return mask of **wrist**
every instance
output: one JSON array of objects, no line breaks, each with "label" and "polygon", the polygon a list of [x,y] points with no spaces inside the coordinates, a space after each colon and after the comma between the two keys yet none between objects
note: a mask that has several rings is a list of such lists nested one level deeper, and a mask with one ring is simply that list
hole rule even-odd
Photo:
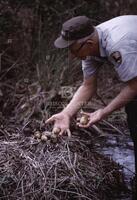
[{"label": "wrist", "polygon": [[108,115],[112,113],[112,112],[107,105],[106,107],[102,109],[102,117],[103,119],[107,117]]},{"label": "wrist", "polygon": [[70,119],[72,116],[69,111],[65,110],[64,111],[63,109],[61,113],[68,116]]}]

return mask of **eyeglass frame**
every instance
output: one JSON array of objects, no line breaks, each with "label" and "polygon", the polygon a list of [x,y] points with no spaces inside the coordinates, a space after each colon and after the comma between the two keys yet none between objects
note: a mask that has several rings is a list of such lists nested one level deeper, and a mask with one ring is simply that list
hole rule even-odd
[{"label": "eyeglass frame", "polygon": [[88,41],[86,40],[82,42],[79,48],[74,51],[70,49],[71,53],[75,55],[76,56],[77,56],[79,52],[86,43]]}]

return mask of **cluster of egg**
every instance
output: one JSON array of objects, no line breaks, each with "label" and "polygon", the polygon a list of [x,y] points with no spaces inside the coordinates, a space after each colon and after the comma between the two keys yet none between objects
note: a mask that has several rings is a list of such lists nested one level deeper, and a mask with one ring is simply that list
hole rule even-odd
[{"label": "cluster of egg", "polygon": [[34,134],[34,138],[40,140],[44,142],[50,141],[54,143],[57,143],[58,137],[58,135],[60,131],[60,129],[55,127],[51,132],[49,131],[39,132],[41,131],[36,131]]}]

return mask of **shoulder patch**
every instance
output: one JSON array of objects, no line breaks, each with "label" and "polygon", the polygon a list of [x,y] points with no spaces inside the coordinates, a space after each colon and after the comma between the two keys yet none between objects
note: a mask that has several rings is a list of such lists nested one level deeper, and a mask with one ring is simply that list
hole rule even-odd
[{"label": "shoulder patch", "polygon": [[110,61],[111,59],[112,63],[117,64],[121,64],[122,62],[122,57],[120,52],[119,51],[115,51],[117,52],[113,52],[110,56]]}]

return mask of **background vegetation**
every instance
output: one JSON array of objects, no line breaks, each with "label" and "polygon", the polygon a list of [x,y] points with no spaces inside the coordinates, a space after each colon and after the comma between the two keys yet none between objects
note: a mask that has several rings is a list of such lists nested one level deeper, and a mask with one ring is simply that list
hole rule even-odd
[{"label": "background vegetation", "polygon": [[[66,20],[74,16],[81,15],[86,15],[91,18],[92,18],[95,25],[116,16],[128,14],[136,14],[137,2],[134,0],[106,0],[108,1],[100,0],[94,0],[90,1],[86,0],[73,0],[67,1],[63,0],[59,1],[55,0],[5,0],[0,0],[0,72],[0,81],[3,82],[9,80],[15,89],[17,82],[23,82],[27,79],[29,80],[29,84],[37,81],[44,90],[48,91],[52,88],[56,88],[56,91],[62,85],[68,85],[82,79],[80,64],[79,62],[75,62],[71,63],[71,67],[69,67],[70,61],[67,56],[67,52],[56,50],[53,45],[54,40],[59,34],[61,28],[61,24]],[[1,92],[0,108],[3,110],[3,98],[6,92],[5,90]]]}]

